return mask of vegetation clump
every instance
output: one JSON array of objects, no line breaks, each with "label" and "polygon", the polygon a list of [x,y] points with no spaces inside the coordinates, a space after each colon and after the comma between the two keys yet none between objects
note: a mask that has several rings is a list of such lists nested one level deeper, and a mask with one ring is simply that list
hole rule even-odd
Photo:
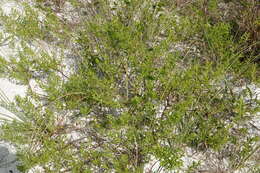
[{"label": "vegetation clump", "polygon": [[[1,14],[0,19],[4,32],[8,32],[10,45],[19,43],[18,53],[13,57],[0,57],[0,74],[19,84],[28,86],[26,97],[17,96],[14,103],[1,103],[5,107],[10,109],[19,117],[19,121],[5,122],[1,127],[1,138],[12,143],[16,146],[21,164],[18,168],[24,173],[38,165],[46,172],[73,172],[77,173],[98,172],[144,172],[144,166],[154,157],[159,160],[161,166],[168,170],[191,172],[201,169],[199,161],[186,166],[183,160],[188,147],[197,152],[211,153],[222,162],[227,161],[228,165],[224,170],[220,170],[220,164],[210,170],[233,172],[245,167],[252,172],[260,171],[257,162],[259,147],[259,131],[255,134],[250,133],[250,120],[256,117],[259,110],[259,102],[248,85],[252,84],[259,85],[259,51],[259,40],[254,36],[259,34],[259,22],[257,16],[244,9],[258,10],[257,1],[251,0],[246,3],[242,0],[238,1],[212,0],[177,1],[165,0],[94,0],[90,1],[72,0],[33,0],[18,2],[23,8],[22,14],[13,11],[12,15]],[[232,3],[242,12],[240,17],[229,14],[231,9],[221,10],[228,7]],[[235,92],[234,88],[248,86],[240,92]],[[31,85],[33,80],[41,92]],[[226,11],[230,17],[223,16]]]}]

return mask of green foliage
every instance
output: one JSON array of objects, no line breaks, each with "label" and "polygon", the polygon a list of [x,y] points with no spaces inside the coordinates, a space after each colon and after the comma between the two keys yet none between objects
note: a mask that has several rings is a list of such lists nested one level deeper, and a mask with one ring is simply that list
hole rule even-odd
[{"label": "green foliage", "polygon": [[[35,1],[35,7],[23,2],[24,14],[17,20],[16,13],[9,17],[2,15],[0,19],[4,27],[4,31],[9,33],[14,43],[16,39],[21,46],[15,57],[0,57],[0,73],[19,84],[28,85],[28,91],[25,98],[17,97],[14,104],[19,113],[23,115],[22,121],[6,122],[1,128],[1,138],[11,142],[17,146],[19,159],[21,160],[20,170],[25,172],[37,165],[42,167],[47,172],[143,172],[144,166],[151,159],[151,155],[155,156],[167,170],[181,170],[184,166],[182,159],[186,146],[198,151],[213,151],[217,153],[225,152],[233,170],[243,167],[246,160],[256,151],[254,145],[259,140],[242,127],[255,115],[259,102],[251,96],[249,104],[243,99],[251,93],[243,95],[233,92],[233,88],[241,85],[241,81],[258,83],[256,76],[260,67],[252,61],[240,61],[241,56],[246,56],[240,46],[247,41],[241,38],[239,42],[233,36],[231,22],[214,20],[205,13],[206,9],[218,16],[218,0],[206,4],[199,0],[184,6],[189,14],[183,14],[171,1],[133,0],[112,2],[105,0],[96,0],[91,2],[69,1],[54,1],[53,7],[47,7],[48,1]],[[79,21],[75,28],[71,29],[71,21],[56,14],[66,12],[65,3],[73,4],[74,19]],[[70,75],[64,75],[65,63],[69,59],[73,59]],[[53,49],[35,49],[36,43],[45,43],[51,45]],[[30,84],[33,79],[44,94],[34,91]],[[227,146],[236,145],[234,151],[226,151]],[[41,23],[38,19],[39,14],[45,15]],[[238,160],[239,165],[231,164]],[[197,167],[195,162],[190,169]]]}]

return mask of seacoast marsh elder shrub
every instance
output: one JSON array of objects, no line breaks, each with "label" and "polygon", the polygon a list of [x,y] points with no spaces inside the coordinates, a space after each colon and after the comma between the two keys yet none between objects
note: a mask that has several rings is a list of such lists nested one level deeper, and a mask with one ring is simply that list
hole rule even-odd
[{"label": "seacoast marsh elder shrub", "polygon": [[[213,0],[208,4],[201,0],[197,0],[180,5],[167,0],[117,0],[113,1],[103,0],[82,1],[78,0],[59,1],[41,0],[16,1],[22,8],[22,12],[15,11],[9,16],[2,13],[0,19],[4,32],[8,34],[8,43],[19,51],[13,56],[0,58],[0,74],[19,84],[28,86],[26,97],[17,97],[11,108],[22,119],[4,123],[1,127],[1,138],[12,143],[16,146],[20,163],[19,168],[23,173],[39,165],[45,172],[144,172],[144,165],[154,157],[160,161],[161,166],[168,170],[197,171],[199,162],[192,165],[185,165],[182,158],[188,148],[201,152],[211,151],[229,162],[228,168],[231,172],[247,166],[247,161],[251,159],[253,164],[249,166],[252,171],[257,171],[257,163],[250,158],[259,150],[259,134],[250,134],[247,122],[254,118],[259,110],[259,102],[248,87],[240,93],[233,91],[235,87],[253,83],[259,86],[259,64],[254,60],[257,56],[250,56],[247,61],[241,61],[241,57],[246,56],[241,46],[248,41],[246,36],[234,40],[232,24],[228,21],[217,20],[213,23],[204,9],[216,11],[218,2]],[[6,41],[3,34],[2,41]]]}]

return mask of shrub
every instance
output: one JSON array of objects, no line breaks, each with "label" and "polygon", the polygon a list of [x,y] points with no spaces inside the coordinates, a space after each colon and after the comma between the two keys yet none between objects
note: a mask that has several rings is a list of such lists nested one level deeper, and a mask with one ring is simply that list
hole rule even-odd
[{"label": "shrub", "polygon": [[[233,34],[233,27],[231,21],[217,20],[213,22],[208,12],[217,16],[217,1],[212,1],[208,4],[197,1],[185,4],[182,8],[188,8],[189,15],[184,14],[170,1],[164,0],[156,1],[120,0],[111,2],[106,0],[80,1],[56,1],[50,6],[51,1],[33,1],[31,6],[27,0],[22,3],[24,13],[17,18],[17,13],[10,16],[1,15],[4,30],[11,36],[13,42],[19,42],[20,48],[16,56],[8,58],[2,57],[0,67],[1,74],[18,83],[28,86],[27,94],[24,98],[17,96],[14,104],[22,121],[7,122],[2,126],[1,138],[11,142],[17,146],[18,156],[21,161],[20,170],[25,172],[36,166],[40,166],[47,172],[143,172],[144,166],[150,159],[151,155],[155,156],[166,169],[179,170],[183,168],[182,158],[186,146],[198,151],[214,151],[216,155],[226,154],[225,158],[229,160],[231,171],[245,166],[245,162],[256,150],[255,144],[258,140],[257,136],[251,135],[244,126],[257,112],[259,101],[251,97],[249,105],[244,96],[233,91],[234,87],[241,86],[241,81],[259,84],[255,74],[259,72],[258,66],[252,61],[239,61],[245,54],[240,45],[249,43],[241,39],[235,40]],[[31,85],[32,81],[36,82],[40,92]],[[245,95],[250,95],[251,90],[245,90]],[[236,145],[231,150],[226,148]],[[177,49],[183,44],[183,49]],[[35,49],[40,45],[42,49]],[[70,70],[66,73],[66,68]]]}]

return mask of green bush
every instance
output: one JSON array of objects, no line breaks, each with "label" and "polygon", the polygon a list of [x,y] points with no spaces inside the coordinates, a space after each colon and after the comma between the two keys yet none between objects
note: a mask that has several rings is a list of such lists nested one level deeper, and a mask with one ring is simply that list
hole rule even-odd
[{"label": "green bush", "polygon": [[[250,89],[245,90],[245,96],[233,91],[234,87],[252,83],[259,84],[259,80],[256,76],[259,71],[259,66],[254,60],[257,55],[250,55],[250,61],[241,61],[241,57],[246,56],[242,47],[249,40],[234,37],[232,22],[223,20],[212,21],[218,14],[218,1],[211,0],[208,4],[199,0],[180,6],[188,11],[185,13],[171,1],[165,0],[154,1],[150,0],[120,0],[112,2],[105,0],[94,0],[90,2],[75,1],[35,1],[33,7],[27,2],[22,3],[24,12],[17,21],[15,14],[10,16],[1,15],[1,22],[4,27],[4,31],[10,33],[13,42],[20,42],[20,49],[15,57],[0,57],[0,72],[14,82],[28,86],[26,98],[16,97],[14,108],[23,121],[6,122],[1,128],[1,138],[12,143],[16,146],[21,164],[19,168],[23,173],[38,165],[48,172],[143,172],[144,166],[154,156],[159,160],[162,166],[169,170],[181,170],[184,166],[182,159],[186,146],[198,151],[213,151],[217,156],[225,153],[232,171],[246,166],[246,161],[259,149],[255,145],[259,139],[243,127],[259,110],[259,101],[251,97],[249,105],[243,98],[251,93]],[[51,45],[53,49],[37,50],[32,46],[44,43]],[[70,75],[64,72],[66,59],[72,61]],[[36,92],[30,84],[33,79],[44,93]],[[59,14],[72,15],[72,21]],[[74,5],[70,12],[67,8],[68,4]],[[41,15],[45,16],[42,21],[36,19]],[[232,150],[226,150],[231,146]]]}]

